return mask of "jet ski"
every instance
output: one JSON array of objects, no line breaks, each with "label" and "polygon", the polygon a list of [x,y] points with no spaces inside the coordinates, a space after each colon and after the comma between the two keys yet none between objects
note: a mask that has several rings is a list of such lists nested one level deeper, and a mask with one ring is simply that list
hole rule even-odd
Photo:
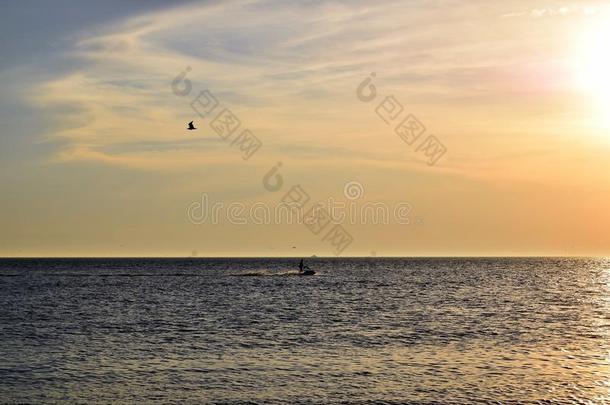
[{"label": "jet ski", "polygon": [[299,264],[299,271],[298,275],[307,276],[315,275],[316,273],[315,271],[311,269],[306,265],[304,265],[304,262],[302,258]]}]

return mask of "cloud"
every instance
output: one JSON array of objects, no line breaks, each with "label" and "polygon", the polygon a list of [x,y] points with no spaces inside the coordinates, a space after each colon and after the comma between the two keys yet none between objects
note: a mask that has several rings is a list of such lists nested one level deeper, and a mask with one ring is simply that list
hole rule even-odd
[{"label": "cloud", "polygon": [[[64,56],[76,61],[72,70],[39,84],[32,98],[40,108],[54,108],[54,124],[46,138],[61,145],[54,162],[93,162],[147,170],[180,170],[232,161],[236,153],[228,145],[179,143],[187,137],[219,140],[204,120],[199,119],[188,104],[199,90],[208,89],[265,143],[263,157],[275,160],[297,145],[315,145],[328,151],[347,150],[341,161],[348,165],[364,161],[381,166],[389,151],[400,147],[400,156],[392,156],[388,161],[418,159],[375,114],[373,105],[364,105],[355,98],[355,87],[372,71],[378,72],[380,93],[396,95],[410,112],[427,117],[429,131],[449,143],[463,134],[442,135],[451,127],[442,123],[449,116],[467,117],[497,101],[515,104],[512,99],[503,100],[521,87],[536,88],[522,71],[524,58],[546,58],[547,42],[540,36],[526,54],[522,45],[527,32],[505,35],[501,20],[492,22],[501,28],[489,30],[489,15],[499,15],[500,6],[481,1],[469,4],[448,0],[433,3],[395,1],[373,4],[364,1],[310,2],[305,5],[295,1],[280,3],[263,0],[188,4],[109,23],[91,35],[79,38]],[[183,99],[171,93],[170,82],[187,66],[192,68],[189,76],[195,91]],[[468,147],[454,142],[450,153],[463,158],[446,161],[447,166],[472,154]],[[201,130],[186,134],[184,124],[195,118]]]},{"label": "cloud", "polygon": [[537,19],[547,17],[587,16],[592,16],[606,11],[607,6],[599,3],[595,3],[587,5],[580,4],[572,5],[566,5],[555,7],[543,7],[531,9],[525,11],[513,12],[502,14],[502,18],[512,18],[525,17]]},{"label": "cloud", "polygon": [[[39,107],[55,109],[53,130],[47,135],[48,139],[62,142],[63,148],[56,158],[61,161],[86,160],[102,161],[114,164],[127,164],[131,156],[140,164],[143,158],[128,147],[121,151],[122,145],[150,142],[171,142],[184,135],[183,124],[195,115],[186,102],[170,93],[169,85],[174,76],[186,66],[192,66],[193,72],[190,78],[200,88],[210,88],[227,106],[243,110],[243,120],[252,117],[249,125],[265,129],[268,135],[275,136],[300,123],[287,123],[280,117],[290,115],[294,121],[292,111],[306,108],[309,103],[331,104],[337,89],[343,86],[355,87],[353,78],[366,66],[376,62],[373,49],[360,49],[362,39],[389,34],[378,22],[361,22],[359,27],[352,26],[363,14],[380,15],[383,9],[359,4],[331,4],[319,3],[307,8],[295,2],[278,6],[265,1],[235,1],[237,2],[189,5],[141,15],[110,24],[95,35],[82,38],[64,54],[78,62],[72,71],[41,83],[32,97]],[[151,160],[158,160],[161,168],[166,166],[162,161],[166,156],[171,162],[174,151],[167,150],[165,155],[150,153]],[[321,114],[316,118],[323,119],[329,114]]]}]

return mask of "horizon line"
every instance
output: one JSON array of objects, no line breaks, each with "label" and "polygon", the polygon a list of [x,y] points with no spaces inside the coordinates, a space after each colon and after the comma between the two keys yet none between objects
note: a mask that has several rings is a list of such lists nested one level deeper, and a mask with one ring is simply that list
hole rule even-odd
[{"label": "horizon line", "polygon": [[460,258],[483,259],[522,258],[577,258],[600,259],[608,259],[610,256],[602,255],[449,255],[411,255],[407,256],[395,255],[371,256],[372,255],[334,256],[298,255],[293,256],[0,256],[0,260],[23,259],[125,259],[277,259],[294,259],[299,258],[322,259],[361,259],[365,258],[378,259],[388,258],[407,259],[416,259],[420,258],[425,259],[429,258],[446,259]]}]

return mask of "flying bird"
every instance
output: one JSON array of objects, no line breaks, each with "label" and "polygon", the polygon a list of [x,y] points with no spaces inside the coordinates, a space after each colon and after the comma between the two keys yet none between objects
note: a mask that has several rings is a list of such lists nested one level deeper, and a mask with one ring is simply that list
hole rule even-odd
[{"label": "flying bird", "polygon": [[186,129],[190,130],[194,130],[198,128],[194,127],[193,122],[194,121],[192,121],[188,123],[188,128]]}]

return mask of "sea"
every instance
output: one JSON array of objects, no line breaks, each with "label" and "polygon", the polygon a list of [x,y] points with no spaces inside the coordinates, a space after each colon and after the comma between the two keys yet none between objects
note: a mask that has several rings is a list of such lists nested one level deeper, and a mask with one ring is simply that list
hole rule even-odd
[{"label": "sea", "polygon": [[0,404],[482,404],[610,404],[610,260],[598,258],[378,258],[306,258],[304,263],[317,272],[312,276],[297,275],[299,258],[71,259],[0,259]]}]

